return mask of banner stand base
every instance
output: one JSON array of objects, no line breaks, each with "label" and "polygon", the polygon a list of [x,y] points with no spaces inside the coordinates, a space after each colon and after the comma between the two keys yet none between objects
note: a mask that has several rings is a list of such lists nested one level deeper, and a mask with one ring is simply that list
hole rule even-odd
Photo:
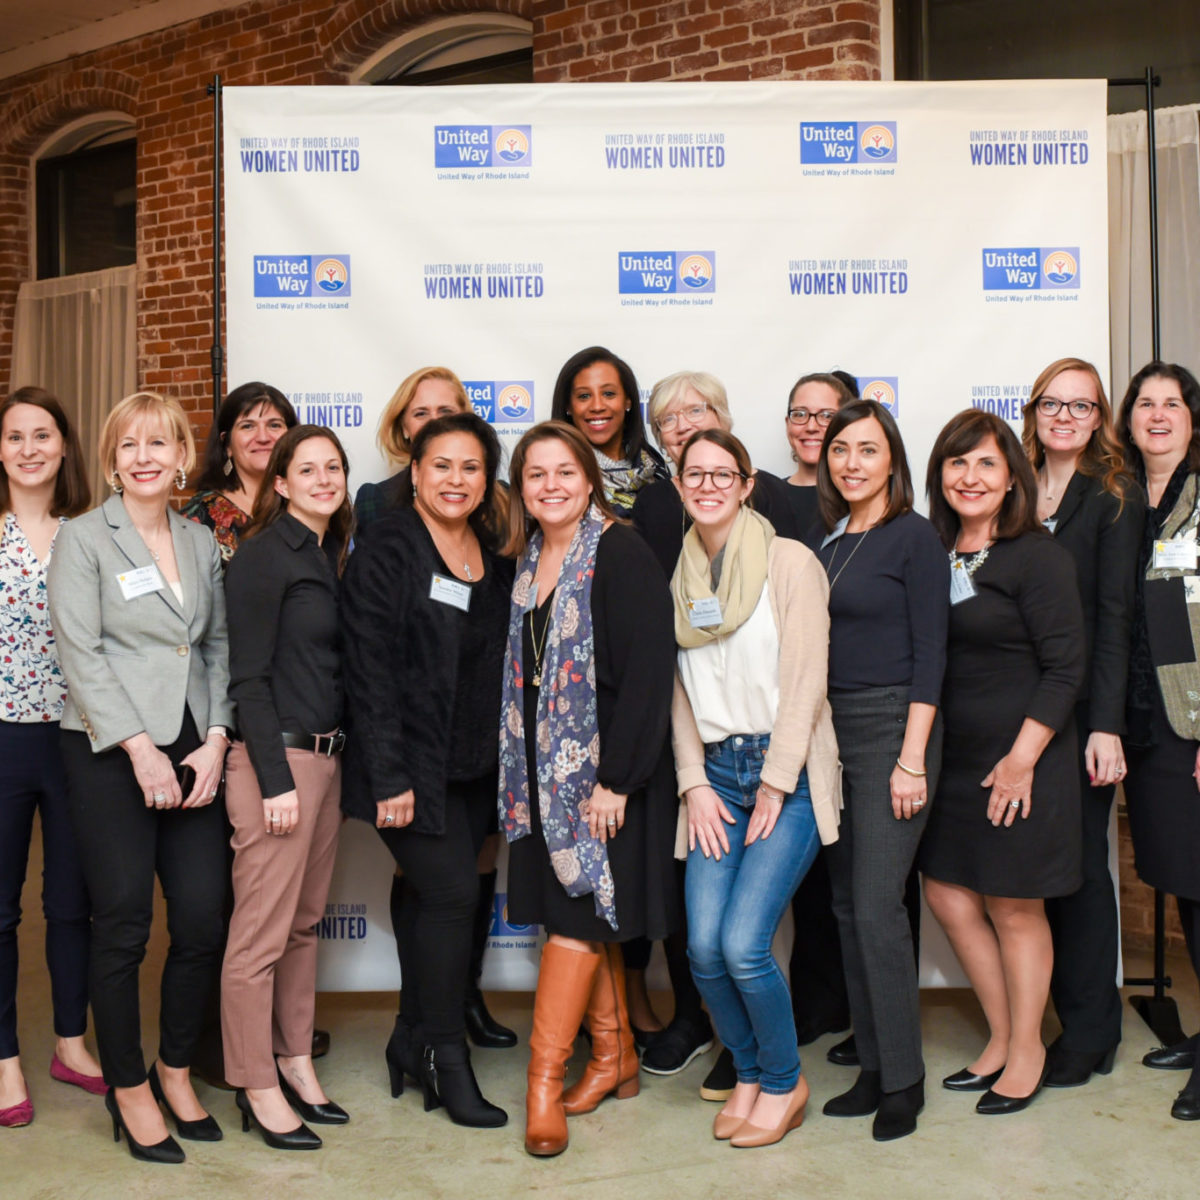
[{"label": "banner stand base", "polygon": [[1163,1046],[1173,1046],[1185,1040],[1185,1035],[1180,1023],[1177,1004],[1174,998],[1166,996],[1137,995],[1129,998],[1129,1003],[1154,1033]]}]

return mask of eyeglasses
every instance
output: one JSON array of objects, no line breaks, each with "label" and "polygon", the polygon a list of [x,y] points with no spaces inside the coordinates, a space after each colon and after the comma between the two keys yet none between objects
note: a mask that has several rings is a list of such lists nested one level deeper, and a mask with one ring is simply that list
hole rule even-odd
[{"label": "eyeglasses", "polygon": [[788,410],[787,415],[788,422],[794,425],[805,425],[811,420],[815,420],[818,426],[822,428],[827,428],[835,415],[836,410],[811,410],[801,407]]},{"label": "eyeglasses", "polygon": [[1049,397],[1041,397],[1036,402],[1037,410],[1045,416],[1055,416],[1065,407],[1071,417],[1080,420],[1086,419],[1100,406],[1096,403],[1084,400],[1064,401]]},{"label": "eyeglasses", "polygon": [[684,470],[680,477],[684,486],[690,490],[696,490],[703,486],[706,477],[711,478],[713,486],[718,490],[727,491],[734,486],[736,479],[746,480],[747,476],[742,473],[726,468],[720,468],[712,470],[706,470],[696,467]]},{"label": "eyeglasses", "polygon": [[681,419],[685,419],[689,424],[694,425],[701,421],[710,409],[710,405],[704,402],[688,404],[676,412],[668,413],[659,418],[656,424],[659,432],[669,432],[675,429]]}]

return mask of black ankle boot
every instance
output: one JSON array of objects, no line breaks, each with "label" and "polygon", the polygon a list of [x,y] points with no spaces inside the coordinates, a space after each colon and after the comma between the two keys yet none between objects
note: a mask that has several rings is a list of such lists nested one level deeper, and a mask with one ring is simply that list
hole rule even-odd
[{"label": "black ankle boot", "polygon": [[490,1103],[482,1096],[472,1070],[466,1044],[464,1040],[456,1043],[425,1046],[423,1052],[420,1078],[424,1095],[425,1112],[443,1105],[453,1122],[463,1126],[493,1128],[505,1125],[509,1117],[504,1110]]},{"label": "black ankle boot", "polygon": [[419,1028],[407,1022],[403,1016],[397,1016],[392,1034],[385,1049],[385,1059],[388,1069],[392,1099],[403,1095],[405,1076],[415,1083],[420,1082],[420,1068],[422,1040]]},{"label": "black ankle boot", "polygon": [[489,1012],[478,984],[482,971],[483,958],[492,923],[497,872],[493,872],[478,877],[479,888],[473,932],[471,954],[464,1005],[464,1016],[467,1033],[472,1043],[481,1048],[511,1048],[519,1042],[516,1033],[495,1020]]},{"label": "black ankle boot", "polygon": [[869,1115],[878,1109],[882,1095],[880,1071],[862,1069],[854,1085],[847,1091],[827,1101],[823,1108],[824,1115],[838,1117],[852,1117]]},{"label": "black ankle boot", "polygon": [[900,1091],[881,1093],[873,1127],[873,1136],[876,1141],[889,1141],[911,1134],[917,1128],[917,1116],[924,1107],[924,1075],[919,1081]]}]

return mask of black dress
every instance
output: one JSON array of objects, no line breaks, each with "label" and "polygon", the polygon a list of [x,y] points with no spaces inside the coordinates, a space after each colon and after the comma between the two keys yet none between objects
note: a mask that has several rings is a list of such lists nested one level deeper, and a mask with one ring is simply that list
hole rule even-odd
[{"label": "black dress", "polygon": [[[931,878],[988,895],[1027,898],[1067,895],[1082,885],[1080,796],[1074,709],[1085,671],[1085,638],[1074,564],[1068,551],[1040,531],[997,542],[972,578],[977,594],[950,608],[947,666],[942,701],[945,734],[942,771],[919,856],[920,870]],[[1026,716],[1058,731],[1035,767],[1030,817],[994,828],[986,817],[990,791],[980,783],[1010,750]]]},{"label": "black dress", "polygon": [[[673,858],[678,802],[668,732],[675,654],[673,610],[665,580],[650,550],[629,526],[613,525],[599,537],[591,598],[600,744],[599,783],[628,798],[623,828],[607,844],[614,889],[618,931],[596,915],[594,896],[569,897],[551,868],[537,802],[530,803],[532,834],[510,844],[508,875],[509,923],[544,925],[549,933],[591,941],[622,942],[641,936],[659,941],[673,931],[679,917]],[[525,731],[535,729],[539,690],[533,687],[534,657],[526,619],[523,650]],[[552,592],[532,614],[538,642],[552,610]],[[526,736],[530,783],[536,780],[536,738]]]}]

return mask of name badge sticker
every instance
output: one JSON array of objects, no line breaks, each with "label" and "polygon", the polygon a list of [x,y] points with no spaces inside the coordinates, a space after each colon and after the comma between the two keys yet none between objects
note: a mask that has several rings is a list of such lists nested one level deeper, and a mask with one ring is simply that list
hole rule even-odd
[{"label": "name badge sticker", "polygon": [[151,564],[137,569],[118,573],[116,578],[122,591],[123,597],[126,601],[161,590],[165,585],[156,565]]},{"label": "name badge sticker", "polygon": [[1158,569],[1170,569],[1192,571],[1197,570],[1197,542],[1193,539],[1176,538],[1168,540],[1159,540],[1154,543],[1153,568]]},{"label": "name badge sticker", "polygon": [[956,605],[978,595],[970,573],[961,562],[955,562],[952,566],[950,574],[950,605]]},{"label": "name badge sticker", "polygon": [[689,621],[692,628],[706,628],[720,625],[722,618],[719,600],[714,596],[688,601],[689,614]]},{"label": "name badge sticker", "polygon": [[471,595],[471,587],[457,580],[434,573],[432,577],[431,587],[429,595],[431,599],[457,608],[464,612],[469,610]]}]

